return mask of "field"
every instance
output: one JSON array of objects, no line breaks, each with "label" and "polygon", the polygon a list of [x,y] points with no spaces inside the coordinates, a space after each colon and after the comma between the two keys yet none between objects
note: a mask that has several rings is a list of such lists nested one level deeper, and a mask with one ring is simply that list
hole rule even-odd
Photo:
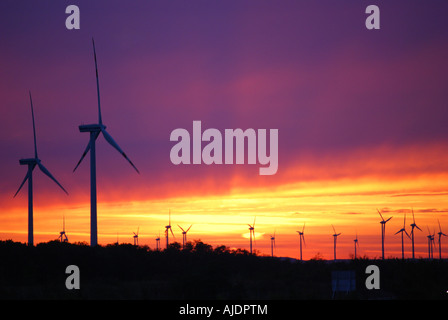
[{"label": "field", "polygon": [[[183,251],[177,243],[172,244],[168,250],[158,252],[128,244],[91,247],[83,243],[72,244],[53,241],[32,247],[12,241],[0,241],[0,298],[16,300],[25,299],[113,299],[182,300],[274,300],[319,299],[448,299],[448,260],[408,260],[388,259],[384,261],[364,259],[339,261],[313,260],[301,262],[293,259],[251,255],[245,250],[231,250],[224,246],[213,247],[200,241],[189,242]],[[332,271],[354,271],[356,282],[356,291],[332,293]],[[365,272],[367,265],[377,265],[380,271],[380,289],[368,290],[364,284],[369,275]],[[77,265],[80,271],[80,289],[67,290],[65,283],[69,274],[65,273],[67,265]]]}]

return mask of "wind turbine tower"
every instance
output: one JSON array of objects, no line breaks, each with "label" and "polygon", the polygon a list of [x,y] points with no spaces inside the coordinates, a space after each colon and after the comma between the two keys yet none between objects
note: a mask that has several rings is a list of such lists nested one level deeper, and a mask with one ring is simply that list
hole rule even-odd
[{"label": "wind turbine tower", "polygon": [[63,231],[60,232],[60,237],[59,235],[60,242],[68,242],[68,237],[66,236],[65,229],[65,216],[63,216]]},{"label": "wind turbine tower", "polygon": [[271,256],[274,257],[274,248],[276,247],[275,242],[275,236],[276,232],[274,230],[274,235],[270,235],[271,245]]},{"label": "wind turbine tower", "polygon": [[441,237],[444,236],[448,236],[442,232],[440,222],[438,219],[439,230],[438,235],[439,235],[438,240],[439,255],[439,259],[442,259],[441,248]]},{"label": "wind turbine tower", "polygon": [[402,260],[404,260],[404,236],[403,234],[404,232],[409,239],[410,237],[405,228],[406,216],[406,212],[404,215],[404,219],[403,228],[402,228],[398,231],[395,234],[401,233],[401,237],[402,251]]},{"label": "wind turbine tower", "polygon": [[169,224],[166,226],[165,227],[166,246],[166,249],[168,249],[169,245],[169,234],[168,230],[170,231],[174,239],[174,234],[171,227],[170,216],[171,216],[170,211],[169,209]]},{"label": "wind turbine tower", "polygon": [[304,260],[302,258],[302,239],[304,244],[305,244],[304,232],[305,224],[305,222],[302,228],[302,231],[295,231],[299,234],[300,246],[300,261]]},{"label": "wind turbine tower", "polygon": [[384,220],[383,216],[382,216],[380,211],[377,209],[378,212],[382,220],[383,221],[380,221],[381,226],[382,238],[382,260],[386,259],[385,258],[384,249],[385,231],[386,223],[393,217],[391,217],[386,220]]},{"label": "wind turbine tower", "polygon": [[357,233],[356,236],[354,240],[354,258],[356,261],[357,257],[357,247],[359,247],[358,239],[357,237]]},{"label": "wind turbine tower", "polygon": [[133,238],[134,242],[134,246],[138,246],[138,241],[139,227],[138,228],[137,233],[133,232],[134,234]]},{"label": "wind turbine tower", "polygon": [[427,235],[428,241],[428,259],[433,259],[433,252],[434,240],[435,232],[432,234],[431,234],[428,226],[427,225],[428,231],[428,237]]},{"label": "wind turbine tower", "polygon": [[98,106],[98,124],[79,125],[80,132],[90,132],[90,137],[89,142],[81,157],[73,171],[74,172],[80,164],[88,152],[90,151],[90,197],[91,202],[90,204],[91,234],[90,238],[91,246],[95,246],[98,244],[97,229],[97,196],[96,173],[96,152],[95,143],[101,132],[102,133],[106,141],[122,155],[139,174],[139,171],[107,131],[105,126],[102,121],[100,102],[99,82],[98,73],[96,53],[94,40],[92,39],[93,48],[95,64]]},{"label": "wind turbine tower", "polygon": [[337,234],[333,225],[332,226],[334,232],[333,236],[334,240],[334,259],[336,262],[336,247],[337,237],[342,234],[340,233]]},{"label": "wind turbine tower", "polygon": [[159,251],[160,249],[160,232],[159,235],[155,238],[156,242],[156,251]]},{"label": "wind turbine tower", "polygon": [[185,248],[185,245],[187,241],[187,233],[190,229],[192,226],[191,224],[190,227],[185,231],[179,224],[178,226],[182,231],[182,237],[183,235],[182,244],[182,248]]},{"label": "wind turbine tower", "polygon": [[254,217],[254,220],[253,225],[248,224],[250,233],[250,254],[252,254],[252,236],[254,239],[255,242],[255,235],[254,231],[255,221],[256,217]]},{"label": "wind turbine tower", "polygon": [[25,177],[14,196],[14,199],[28,179],[28,246],[34,246],[33,225],[33,171],[36,166],[38,166],[40,170],[52,180],[68,195],[67,191],[63,187],[43,165],[38,157],[36,138],[36,134],[34,117],[33,104],[31,94],[29,91],[31,109],[32,119],[33,124],[34,146],[34,158],[28,158],[19,160],[20,165],[27,165],[28,169],[27,173]]},{"label": "wind turbine tower", "polygon": [[416,228],[421,231],[423,231],[416,225],[413,209],[412,207],[413,223],[409,226],[411,226],[411,232],[412,248],[412,259],[415,259],[414,242],[414,228]]}]

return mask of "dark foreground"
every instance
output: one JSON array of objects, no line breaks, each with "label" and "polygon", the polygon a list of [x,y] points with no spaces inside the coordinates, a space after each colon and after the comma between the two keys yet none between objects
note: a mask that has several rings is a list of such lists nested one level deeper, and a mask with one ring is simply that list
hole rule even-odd
[{"label": "dark foreground", "polygon": [[[319,260],[302,262],[287,259],[252,256],[244,250],[230,250],[223,246],[214,248],[199,241],[190,244],[186,250],[180,250],[178,244],[162,252],[151,251],[146,247],[137,247],[130,245],[115,245],[92,248],[86,245],[51,242],[31,247],[10,241],[0,241],[0,299],[100,299],[201,300],[254,300],[331,299],[448,299],[448,260],[431,260],[404,261],[393,259],[384,261],[367,259],[332,262]],[[332,271],[355,271],[355,290],[348,292],[332,292]],[[80,272],[80,289],[67,290],[66,285],[66,268],[70,265],[76,265]],[[380,271],[380,289],[367,289],[365,283],[368,276],[365,269],[369,265],[377,265]]]}]

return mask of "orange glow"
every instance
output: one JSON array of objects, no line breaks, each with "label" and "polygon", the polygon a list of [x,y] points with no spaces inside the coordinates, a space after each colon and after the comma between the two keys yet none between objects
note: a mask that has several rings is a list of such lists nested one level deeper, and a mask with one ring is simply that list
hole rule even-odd
[{"label": "orange glow", "polygon": [[[332,157],[324,160],[304,161],[299,165],[292,165],[279,174],[275,184],[266,183],[256,184],[258,180],[237,176],[232,178],[235,184],[226,192],[195,193],[194,189],[180,190],[170,187],[170,196],[146,198],[140,192],[133,198],[127,193],[120,199],[118,189],[111,195],[99,196],[98,209],[98,242],[103,245],[116,242],[133,243],[133,232],[139,228],[139,244],[155,248],[155,239],[160,233],[162,248],[165,248],[164,227],[168,221],[168,210],[171,209],[171,223],[176,238],[169,241],[183,242],[178,224],[184,228],[193,225],[187,236],[188,240],[199,239],[214,246],[223,245],[233,248],[249,248],[249,235],[248,226],[256,215],[254,248],[264,255],[270,255],[270,235],[276,232],[276,243],[275,256],[299,257],[299,237],[296,231],[301,230],[305,222],[305,245],[303,249],[303,259],[309,259],[319,254],[326,259],[333,259],[333,224],[338,233],[342,233],[337,242],[337,257],[346,260],[353,252],[355,233],[359,241],[358,256],[381,257],[381,232],[377,208],[382,211],[385,218],[394,217],[386,226],[386,256],[401,257],[401,237],[393,234],[402,228],[404,213],[407,213],[406,228],[410,233],[411,209],[414,208],[416,222],[424,232],[415,231],[416,256],[427,257],[427,228],[436,233],[437,244],[438,218],[444,232],[448,232],[448,173],[444,172],[446,147],[432,147],[394,151],[382,149],[368,155],[357,153],[345,158]],[[76,195],[65,202],[58,197],[52,205],[43,202],[44,195],[38,195],[34,209],[34,221],[35,243],[56,239],[62,229],[63,215],[66,220],[66,232],[70,242],[89,241],[89,195]],[[27,226],[26,192],[14,200],[6,200],[10,206],[0,215],[0,238],[26,242]],[[442,240],[443,257],[448,257],[448,238]],[[405,239],[405,253],[408,258],[411,254],[411,241]],[[438,258],[438,248],[434,255]]]}]

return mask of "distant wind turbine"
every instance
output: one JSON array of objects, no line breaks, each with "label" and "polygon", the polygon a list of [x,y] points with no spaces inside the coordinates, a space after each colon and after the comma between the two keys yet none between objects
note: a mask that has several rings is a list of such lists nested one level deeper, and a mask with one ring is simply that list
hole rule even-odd
[{"label": "distant wind turbine", "polygon": [[157,235],[155,239],[156,241],[156,250],[159,251],[160,249],[160,232],[158,236]]},{"label": "distant wind turbine", "polygon": [[254,220],[253,225],[248,224],[250,233],[250,254],[252,254],[252,235],[253,237],[255,242],[255,235],[254,231],[255,221],[256,217],[254,217]]},{"label": "distant wind turbine", "polygon": [[139,171],[128,157],[114,140],[110,134],[106,131],[106,127],[102,122],[100,103],[99,81],[98,74],[97,61],[94,40],[92,39],[93,48],[95,64],[96,78],[97,89],[98,107],[98,124],[79,125],[80,132],[90,132],[90,139],[88,144],[76,166],[73,171],[74,172],[80,164],[88,152],[90,151],[90,193],[91,203],[90,207],[91,217],[91,246],[95,246],[98,244],[97,229],[97,203],[96,168],[96,152],[95,143],[101,132],[102,133],[107,142],[119,152],[139,174]]},{"label": "distant wind turbine", "polygon": [[63,187],[43,165],[38,157],[36,138],[36,134],[34,117],[33,104],[31,94],[29,91],[31,110],[33,124],[34,146],[34,158],[28,158],[19,160],[20,165],[27,165],[28,169],[27,173],[25,177],[14,196],[14,199],[28,179],[28,246],[34,246],[33,227],[33,171],[36,166],[37,165],[41,171],[57,184],[64,192],[68,195],[67,191]]},{"label": "distant wind turbine", "polygon": [[169,245],[169,233],[168,231],[169,229],[174,239],[174,234],[171,227],[171,222],[170,218],[171,214],[169,209],[169,224],[166,226],[165,227],[166,246],[166,249],[168,249]]},{"label": "distant wind turbine", "polygon": [[402,228],[394,234],[397,235],[399,233],[401,233],[402,252],[402,260],[404,260],[404,236],[403,234],[404,232],[409,239],[410,237],[405,228],[406,218],[406,213],[405,211],[404,217],[403,228]]},{"label": "distant wind turbine", "polygon": [[275,237],[276,231],[274,231],[274,235],[270,235],[271,245],[271,256],[274,257],[274,248],[276,247],[275,242]]},{"label": "distant wind turbine", "polygon": [[438,241],[439,255],[439,259],[442,259],[441,248],[441,237],[444,236],[448,236],[448,235],[447,235],[443,233],[441,227],[439,219],[438,221],[439,229],[438,236],[439,234]]},{"label": "distant wind turbine", "polygon": [[385,257],[384,250],[385,230],[386,224],[392,217],[391,217],[386,220],[384,220],[383,216],[382,216],[380,211],[377,209],[378,212],[382,220],[383,221],[380,221],[381,226],[382,238],[382,258],[384,261]]},{"label": "distant wind turbine", "polygon": [[63,231],[60,232],[60,237],[59,235],[60,242],[68,242],[68,238],[65,231],[65,216],[63,216]]},{"label": "distant wind turbine", "polygon": [[411,232],[412,248],[412,259],[415,259],[414,242],[414,228],[416,228],[421,231],[423,231],[416,225],[413,209],[412,207],[413,223],[409,226],[411,226]]},{"label": "distant wind turbine", "polygon": [[435,231],[432,235],[430,232],[430,230],[428,226],[427,225],[428,233],[428,237],[427,235],[428,241],[428,259],[433,259],[433,249],[434,241]]},{"label": "distant wind turbine", "polygon": [[357,233],[356,236],[354,240],[354,258],[356,261],[357,257],[357,247],[359,247],[358,239],[357,237]]},{"label": "distant wind turbine", "polygon": [[139,228],[138,226],[137,233],[133,232],[134,236],[133,235],[134,245],[137,246],[138,246],[138,240]]},{"label": "distant wind turbine", "polygon": [[334,260],[336,260],[336,247],[337,237],[342,234],[340,233],[337,234],[333,225],[332,226],[334,233],[333,235],[334,239]]},{"label": "distant wind turbine", "polygon": [[299,234],[300,244],[300,258],[301,262],[303,260],[302,257],[302,239],[305,246],[306,246],[305,242],[304,233],[305,224],[304,222],[302,229],[302,231],[295,231]]},{"label": "distant wind turbine", "polygon": [[187,241],[187,233],[190,229],[192,226],[191,224],[190,227],[185,231],[179,224],[178,226],[182,231],[182,237],[183,235],[182,244],[182,248],[185,248],[185,245]]}]

